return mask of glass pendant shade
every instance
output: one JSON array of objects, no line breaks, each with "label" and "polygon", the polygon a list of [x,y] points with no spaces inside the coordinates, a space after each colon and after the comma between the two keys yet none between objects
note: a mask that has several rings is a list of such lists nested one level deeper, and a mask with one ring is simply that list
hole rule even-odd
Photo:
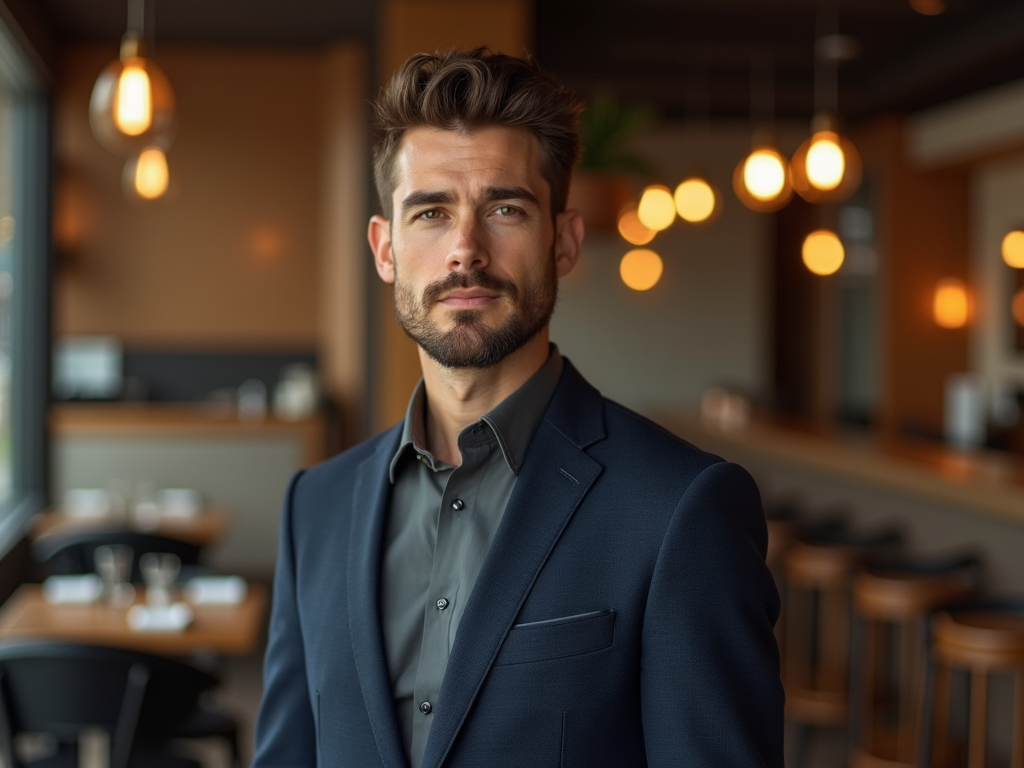
[{"label": "glass pendant shade", "polygon": [[954,278],[947,278],[940,281],[936,288],[933,301],[933,313],[936,324],[943,328],[952,329],[963,328],[969,320],[969,301],[966,288],[962,281]]},{"label": "glass pendant shade", "polygon": [[755,136],[753,149],[736,167],[733,177],[733,188],[742,203],[752,210],[760,212],[769,212],[778,210],[787,204],[793,194],[788,163],[776,147],[772,136],[762,131]]},{"label": "glass pendant shade", "polygon": [[628,242],[634,245],[644,245],[650,242],[657,233],[643,224],[639,219],[636,205],[627,205],[620,214],[618,221],[618,230],[621,236]]},{"label": "glass pendant shade", "polygon": [[158,147],[149,147],[128,160],[124,168],[123,182],[126,194],[132,199],[153,200],[160,198],[165,194],[169,185],[169,170],[165,153]]},{"label": "glass pendant shade", "polygon": [[111,152],[125,156],[134,154],[149,146],[169,147],[175,130],[175,96],[166,75],[145,53],[142,43],[134,33],[127,33],[122,41],[120,58],[110,63],[97,78],[90,100],[90,121],[93,132],[99,142]]},{"label": "glass pendant shade", "polygon": [[1024,269],[1024,228],[1008,232],[1004,237],[1001,244],[1001,252],[1003,260],[1008,266],[1017,269]]},{"label": "glass pendant shade", "polygon": [[804,199],[812,203],[838,202],[849,198],[859,187],[861,179],[861,161],[855,146],[837,131],[834,118],[827,115],[818,115],[812,123],[812,135],[798,147],[791,160],[791,171],[794,190]]},{"label": "glass pendant shade", "polygon": [[661,257],[653,250],[640,248],[629,251],[620,262],[620,276],[624,284],[635,291],[644,291],[648,290],[658,283],[663,273],[663,263]]}]

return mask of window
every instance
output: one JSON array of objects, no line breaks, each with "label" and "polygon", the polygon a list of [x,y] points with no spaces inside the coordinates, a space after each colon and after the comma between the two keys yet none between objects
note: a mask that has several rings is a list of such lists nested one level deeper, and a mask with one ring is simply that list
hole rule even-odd
[{"label": "window", "polygon": [[37,70],[5,15],[0,15],[0,557],[22,538],[28,517],[41,506],[46,490],[46,412],[48,401],[50,243],[50,100]]}]

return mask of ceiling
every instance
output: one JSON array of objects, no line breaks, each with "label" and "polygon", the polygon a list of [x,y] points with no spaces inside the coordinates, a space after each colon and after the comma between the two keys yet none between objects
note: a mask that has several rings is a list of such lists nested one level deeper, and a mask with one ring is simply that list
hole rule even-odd
[{"label": "ceiling", "polygon": [[[781,116],[808,117],[815,109],[815,38],[821,33],[839,32],[854,37],[861,53],[839,66],[839,109],[852,120],[886,112],[913,111],[1024,76],[1024,0],[945,0],[946,12],[935,17],[918,14],[902,0],[535,0],[536,56],[543,65],[580,92],[610,91],[624,100],[651,104],[665,116],[745,116],[750,113],[752,71],[760,84],[774,82],[774,110]],[[149,0],[149,21],[157,44],[317,47],[342,38],[373,40],[377,4],[368,0]],[[126,28],[127,0],[37,0],[37,7],[56,44],[87,41],[116,43]],[[761,90],[760,110],[767,107]]]}]

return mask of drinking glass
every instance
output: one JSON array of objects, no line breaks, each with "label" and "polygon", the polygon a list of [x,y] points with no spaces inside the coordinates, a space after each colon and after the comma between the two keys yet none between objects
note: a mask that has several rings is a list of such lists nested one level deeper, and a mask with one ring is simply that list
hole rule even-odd
[{"label": "drinking glass", "polygon": [[170,604],[171,589],[180,571],[181,562],[178,556],[170,553],[148,553],[141,556],[140,561],[140,568],[146,587],[146,602],[153,606],[166,606]]},{"label": "drinking glass", "polygon": [[134,588],[129,582],[134,553],[131,547],[124,545],[101,545],[94,550],[94,565],[103,583],[103,595],[110,604],[116,607],[124,607],[132,602],[134,598]]}]

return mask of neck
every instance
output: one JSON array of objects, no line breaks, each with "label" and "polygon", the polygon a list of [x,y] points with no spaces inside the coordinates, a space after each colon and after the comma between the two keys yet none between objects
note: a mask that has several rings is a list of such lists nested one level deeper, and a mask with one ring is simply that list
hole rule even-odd
[{"label": "neck", "polygon": [[543,366],[549,354],[548,330],[545,328],[521,348],[498,364],[487,369],[465,368],[452,369],[442,366],[418,349],[427,396],[427,406],[425,415],[427,447],[435,458],[456,466],[462,463],[457,441],[459,433],[468,425],[478,420],[519,388]]}]

